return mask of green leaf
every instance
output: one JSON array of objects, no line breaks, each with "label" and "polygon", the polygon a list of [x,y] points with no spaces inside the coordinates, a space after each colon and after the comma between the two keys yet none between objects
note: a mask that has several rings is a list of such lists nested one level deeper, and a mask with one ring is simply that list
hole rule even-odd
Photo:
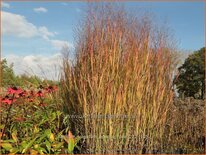
[{"label": "green leaf", "polygon": [[1,141],[1,143],[5,142],[6,144],[6,142],[10,143],[14,143],[16,142],[12,139],[7,139],[9,140],[5,140]]},{"label": "green leaf", "polygon": [[75,145],[74,139],[69,139],[68,149],[68,153],[73,153],[73,152]]},{"label": "green leaf", "polygon": [[51,121],[54,121],[56,118],[56,113],[54,111],[52,114]]},{"label": "green leaf", "polygon": [[45,129],[45,133],[50,141],[53,142],[54,140],[54,135],[51,131],[51,129],[47,129],[46,131]]},{"label": "green leaf", "polygon": [[11,144],[9,143],[2,143],[0,144],[5,150],[9,151],[13,148]]},{"label": "green leaf", "polygon": [[58,133],[56,138],[58,139],[58,138],[62,137],[64,130],[62,130],[62,131]]},{"label": "green leaf", "polygon": [[79,141],[81,138],[82,137],[77,136],[75,139],[75,147]]},{"label": "green leaf", "polygon": [[62,145],[63,147],[64,142],[59,142],[61,143],[54,144],[51,146],[55,149],[59,149]]},{"label": "green leaf", "polygon": [[47,131],[46,129],[44,133],[48,136],[49,139],[51,133],[51,129],[47,129]]},{"label": "green leaf", "polygon": [[22,141],[21,143],[21,147],[24,148],[26,147],[27,143],[26,141]]},{"label": "green leaf", "polygon": [[36,137],[28,143],[25,147],[22,152],[23,153],[27,152],[27,151],[33,144],[38,137]]},{"label": "green leaf", "polygon": [[36,150],[41,154],[47,153],[47,152],[44,148],[40,147],[39,146]]},{"label": "green leaf", "polygon": [[68,137],[67,135],[68,139],[68,153],[73,153],[73,152],[75,145],[75,140],[73,135],[72,134],[70,130],[68,133]]},{"label": "green leaf", "polygon": [[37,144],[41,143],[41,141],[47,137],[46,133],[45,133],[41,135],[40,135],[38,140],[36,142]]},{"label": "green leaf", "polygon": [[12,148],[11,150],[10,148],[10,153],[12,153],[16,154],[19,150],[18,148]]},{"label": "green leaf", "polygon": [[50,142],[46,140],[45,143],[48,150],[50,153],[51,147],[51,146]]},{"label": "green leaf", "polygon": [[59,111],[58,111],[56,113],[58,117],[63,113]]},{"label": "green leaf", "polygon": [[35,124],[34,129],[34,134],[38,133],[39,131],[39,129]]}]

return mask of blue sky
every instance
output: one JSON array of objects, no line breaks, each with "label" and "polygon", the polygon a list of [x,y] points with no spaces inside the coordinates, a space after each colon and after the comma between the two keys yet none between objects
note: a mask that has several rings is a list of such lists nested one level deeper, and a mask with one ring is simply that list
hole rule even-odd
[{"label": "blue sky", "polygon": [[[62,46],[67,46],[73,50],[75,33],[73,31],[83,17],[85,8],[87,7],[87,2],[4,2],[2,5],[2,25],[3,23],[2,32],[2,55],[7,58],[9,62],[15,61],[17,64],[27,58],[29,63],[30,61],[37,62],[36,56],[41,56],[46,58],[41,61],[49,61],[58,55],[61,50]],[[178,50],[189,51],[197,50],[204,46],[205,40],[204,1],[202,2],[120,2],[125,5],[125,9],[134,13],[138,10],[154,13],[156,23],[163,23],[166,21],[175,38],[178,42]],[[30,65],[25,62],[24,66]],[[19,65],[14,69],[18,70]]]}]

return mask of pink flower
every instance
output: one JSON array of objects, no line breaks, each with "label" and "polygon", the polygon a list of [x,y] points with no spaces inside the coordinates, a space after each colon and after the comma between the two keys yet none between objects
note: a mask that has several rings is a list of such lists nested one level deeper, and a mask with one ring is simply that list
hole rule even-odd
[{"label": "pink flower", "polygon": [[6,96],[0,101],[3,103],[8,104],[6,105],[11,105],[12,103],[16,101],[17,100],[12,99],[7,96]]},{"label": "pink flower", "polygon": [[36,95],[38,97],[43,97],[43,92],[40,90],[39,90]]},{"label": "pink flower", "polygon": [[7,93],[10,94],[17,94],[18,95],[23,92],[22,90],[17,88],[18,87],[10,87],[9,89],[8,87]]},{"label": "pink flower", "polygon": [[27,93],[25,90],[20,93],[19,94],[20,97],[24,97],[28,94]]},{"label": "pink flower", "polygon": [[47,93],[49,93],[54,92],[58,90],[58,87],[56,86],[50,86],[46,88],[45,89]]},{"label": "pink flower", "polygon": [[2,103],[8,104],[8,105],[12,104],[12,100],[10,99],[4,99],[3,98]]}]

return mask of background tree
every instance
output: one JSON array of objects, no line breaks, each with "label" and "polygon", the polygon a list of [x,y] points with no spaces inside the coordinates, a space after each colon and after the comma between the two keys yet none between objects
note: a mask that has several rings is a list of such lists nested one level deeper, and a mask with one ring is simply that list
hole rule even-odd
[{"label": "background tree", "polygon": [[2,78],[1,76],[2,80],[2,85],[3,87],[8,85],[12,85],[15,84],[15,75],[13,69],[13,65],[14,64],[8,65],[6,59],[4,59],[1,61],[2,73]]},{"label": "background tree", "polygon": [[22,86],[20,87],[31,85],[37,86],[41,84],[44,85],[51,85],[58,84],[58,81],[54,81],[45,79],[44,80],[39,77],[35,75],[26,75],[28,74],[15,75],[13,68],[13,64],[8,64],[6,59],[4,59],[1,61],[2,73],[2,85],[3,87],[14,86]]},{"label": "background tree", "polygon": [[205,47],[204,47],[199,50],[188,56],[188,57],[182,65],[178,69],[179,73],[180,74],[175,77],[177,77],[174,83],[175,84],[179,94],[182,97],[192,97],[202,99],[204,99],[205,89],[205,54],[204,56],[205,51]]}]

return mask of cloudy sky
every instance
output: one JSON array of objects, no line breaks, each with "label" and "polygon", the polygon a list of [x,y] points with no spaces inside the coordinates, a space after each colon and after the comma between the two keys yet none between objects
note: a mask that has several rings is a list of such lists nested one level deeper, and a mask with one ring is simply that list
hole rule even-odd
[{"label": "cloudy sky", "polygon": [[[74,32],[75,28],[84,16],[84,12],[87,6],[87,2],[3,2],[1,10],[2,20],[2,56],[7,59],[8,63],[14,63],[14,69],[17,74],[27,73],[34,74],[52,79],[56,79],[58,74],[58,66],[61,60],[61,55],[60,53],[63,47],[67,47],[72,51],[74,50],[75,38]],[[190,51],[197,50],[204,46],[205,39],[204,24],[204,1],[202,2],[122,2],[127,10],[135,12],[137,10],[149,11],[155,14],[155,19],[157,22],[164,23],[165,21],[174,34],[174,36],[178,42],[179,49],[185,51]]]}]

